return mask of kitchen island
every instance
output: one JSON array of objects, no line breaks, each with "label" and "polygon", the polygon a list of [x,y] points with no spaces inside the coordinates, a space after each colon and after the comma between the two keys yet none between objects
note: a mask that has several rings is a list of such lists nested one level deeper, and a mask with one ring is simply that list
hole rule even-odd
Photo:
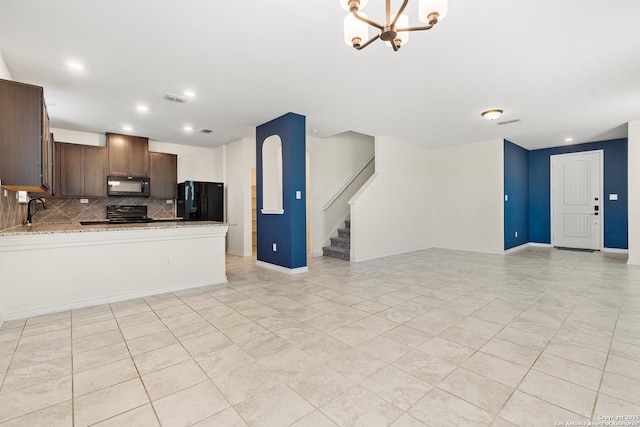
[{"label": "kitchen island", "polygon": [[199,221],[195,222],[153,222],[149,223],[84,225],[76,224],[36,224],[30,227],[21,226],[0,231],[0,316],[5,320],[20,318],[64,310],[226,282],[225,255],[227,223]]}]

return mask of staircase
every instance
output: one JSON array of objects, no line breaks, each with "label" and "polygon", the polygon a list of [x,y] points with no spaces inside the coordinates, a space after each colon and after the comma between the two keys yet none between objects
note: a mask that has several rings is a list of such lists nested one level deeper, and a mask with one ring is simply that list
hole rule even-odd
[{"label": "staircase", "polygon": [[350,220],[344,220],[345,228],[338,229],[338,237],[330,237],[331,246],[323,247],[323,256],[331,257],[348,261],[350,260]]}]

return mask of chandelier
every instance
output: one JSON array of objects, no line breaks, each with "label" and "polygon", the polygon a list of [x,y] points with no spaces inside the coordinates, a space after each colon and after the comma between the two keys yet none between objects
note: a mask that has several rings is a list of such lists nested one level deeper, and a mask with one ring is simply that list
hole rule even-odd
[{"label": "chandelier", "polygon": [[[447,0],[419,0],[418,15],[419,20],[428,25],[409,27],[408,16],[403,13],[410,0],[403,0],[402,4],[396,14],[391,13],[391,0],[386,0],[386,11],[384,24],[380,24],[369,19],[365,13],[359,12],[367,6],[368,0],[340,0],[342,7],[350,12],[344,19],[344,32],[346,44],[360,50],[379,39],[383,41],[395,51],[407,43],[410,31],[422,31],[431,29],[447,15]],[[370,39],[368,31],[369,26],[376,28],[378,33]]]}]

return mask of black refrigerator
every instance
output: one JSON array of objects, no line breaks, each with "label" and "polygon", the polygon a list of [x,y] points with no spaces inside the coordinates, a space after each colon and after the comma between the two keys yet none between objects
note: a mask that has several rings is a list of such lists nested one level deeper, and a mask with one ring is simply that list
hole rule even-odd
[{"label": "black refrigerator", "polygon": [[178,184],[177,212],[177,216],[182,218],[186,221],[224,221],[224,183],[193,181],[186,181]]}]

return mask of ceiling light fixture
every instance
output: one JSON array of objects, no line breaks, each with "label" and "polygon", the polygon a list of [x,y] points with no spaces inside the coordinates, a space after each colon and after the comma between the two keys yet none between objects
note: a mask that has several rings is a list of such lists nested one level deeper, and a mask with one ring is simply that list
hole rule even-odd
[{"label": "ceiling light fixture", "polygon": [[189,132],[193,131],[193,128],[191,126],[187,125],[186,124],[183,128],[184,131]]},{"label": "ceiling light fixture", "polygon": [[137,108],[137,110],[142,112],[146,112],[148,111],[148,107],[144,105],[138,105]]},{"label": "ceiling light fixture", "polygon": [[[350,12],[345,18],[344,27],[345,43],[359,50],[363,49],[378,39],[382,40],[395,51],[408,42],[410,32],[428,30],[432,28],[447,15],[447,0],[419,0],[418,20],[429,25],[423,26],[410,27],[408,23],[408,17],[403,13],[410,0],[404,0],[397,13],[391,14],[391,0],[386,0],[386,11],[384,24],[380,24],[369,19],[366,14],[360,12],[367,4],[369,0],[340,0],[341,7]],[[368,29],[370,25],[379,31],[375,36],[369,39]]]},{"label": "ceiling light fixture", "polygon": [[492,110],[488,110],[481,113],[482,117],[483,117],[488,120],[491,121],[495,120],[502,115],[503,111],[504,110],[496,109],[490,109]]},{"label": "ceiling light fixture", "polygon": [[573,142],[573,138],[571,137],[566,137],[564,140],[564,142]]},{"label": "ceiling light fixture", "polygon": [[130,126],[125,125],[124,127],[123,125],[123,130],[127,131],[131,131],[134,129]]},{"label": "ceiling light fixture", "polygon": [[195,97],[195,92],[189,90],[185,90],[187,91],[184,91],[184,95],[188,97]]}]

